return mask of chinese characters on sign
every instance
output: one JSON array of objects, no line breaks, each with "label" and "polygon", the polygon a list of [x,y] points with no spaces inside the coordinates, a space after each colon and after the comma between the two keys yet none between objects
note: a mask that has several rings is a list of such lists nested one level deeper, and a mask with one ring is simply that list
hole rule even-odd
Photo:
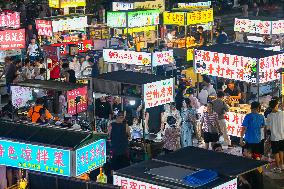
[{"label": "chinese characters on sign", "polygon": [[126,12],[107,12],[107,26],[110,27],[116,28],[116,27],[118,28],[123,27],[121,28],[126,27]]},{"label": "chinese characters on sign", "polygon": [[25,48],[25,29],[21,29],[17,30],[8,30],[0,31],[0,50],[7,50],[20,49]]},{"label": "chinese characters on sign", "polygon": [[281,67],[282,69],[282,65],[284,62],[284,54],[278,54],[280,55],[271,56],[264,58],[260,58],[259,61],[259,83],[264,83],[280,79],[280,73],[277,73],[277,72]]},{"label": "chinese characters on sign", "polygon": [[107,49],[103,49],[103,57],[105,62],[112,63],[116,63],[129,64],[143,66],[151,66],[151,53],[143,52],[129,51],[121,50]]},{"label": "chinese characters on sign", "polygon": [[20,108],[26,106],[26,103],[33,98],[32,93],[32,88],[26,87],[15,86],[11,86],[12,96],[12,103],[16,108]]},{"label": "chinese characters on sign", "polygon": [[208,10],[196,11],[187,13],[187,25],[201,24],[204,23],[212,22],[214,21],[213,16],[213,9],[206,9]]},{"label": "chinese characters on sign", "polygon": [[44,20],[36,20],[36,28],[38,32],[38,35],[45,36],[52,36],[52,21]]},{"label": "chinese characters on sign", "polygon": [[175,25],[184,26],[185,24],[185,13],[181,12],[164,12],[163,15],[163,19],[164,25]]},{"label": "chinese characters on sign", "polygon": [[284,34],[284,20],[280,20],[278,21],[272,21],[272,34]]},{"label": "chinese characters on sign", "polygon": [[134,3],[120,2],[112,2],[112,11],[128,10],[130,10],[134,9]]},{"label": "chinese characters on sign", "polygon": [[214,52],[199,50],[195,50],[194,65],[196,73],[204,74],[221,77],[229,79],[244,81],[252,83],[257,83],[257,59],[253,58],[245,57],[234,55],[225,54]]},{"label": "chinese characters on sign", "polygon": [[8,140],[0,139],[0,165],[8,166],[36,171],[59,175],[64,176],[71,176],[70,165],[71,167],[70,151],[61,149],[47,147],[41,146],[22,143],[10,141]]},{"label": "chinese characters on sign", "polygon": [[245,116],[245,114],[243,114],[232,112],[227,112],[225,116],[227,129],[228,133],[228,135],[239,137],[241,136],[242,126],[243,121]]},{"label": "chinese characters on sign", "polygon": [[130,28],[136,27],[151,26],[160,24],[159,23],[159,10],[144,10],[146,11],[142,11],[128,12],[128,27],[132,27]]},{"label": "chinese characters on sign", "polygon": [[76,150],[76,176],[78,176],[92,170],[101,166],[105,163],[106,163],[106,140],[104,139],[102,139]]},{"label": "chinese characters on sign", "polygon": [[167,188],[151,184],[144,182],[139,181],[127,178],[115,175],[113,175],[113,185],[118,186],[119,186],[123,189],[130,189],[134,188],[141,189],[170,189],[168,188]]},{"label": "chinese characters on sign", "polygon": [[212,188],[215,189],[237,189],[238,187],[237,182],[237,178],[236,178],[232,180],[219,186]]},{"label": "chinese characters on sign", "polygon": [[14,28],[15,29],[20,28],[20,14],[19,12],[16,12],[12,13],[0,13],[0,27]]},{"label": "chinese characters on sign", "polygon": [[86,6],[86,0],[48,0],[49,4],[49,7],[56,8],[74,7],[85,6]]},{"label": "chinese characters on sign", "polygon": [[272,32],[272,22],[270,21],[253,20],[245,19],[241,19],[235,18],[234,31],[239,32],[243,32],[255,34],[271,34]]},{"label": "chinese characters on sign", "polygon": [[165,0],[152,0],[150,1],[143,1],[139,2],[139,1],[134,3],[134,8],[137,9],[159,9],[161,13],[165,11]]},{"label": "chinese characters on sign", "polygon": [[72,42],[60,43],[52,44],[51,46],[57,47],[61,48],[59,49],[60,51],[60,55],[65,55],[69,53],[69,45],[77,45],[78,49],[79,54],[80,53],[87,52],[89,49],[90,51],[93,44],[94,43],[90,40],[84,40],[82,41]]},{"label": "chinese characters on sign", "polygon": [[211,1],[203,1],[205,2],[190,3],[178,3],[178,8],[187,9],[194,9],[209,8],[211,5]]},{"label": "chinese characters on sign", "polygon": [[67,30],[78,30],[83,31],[87,26],[88,28],[87,20],[87,16],[82,16],[84,17],[77,17],[69,18],[58,20],[53,20],[52,22],[52,26],[53,32],[57,32]]},{"label": "chinese characters on sign", "polygon": [[[75,89],[71,91],[68,91],[67,94],[68,110],[68,114],[73,115],[75,115],[77,113],[83,112],[87,110],[87,87],[83,87],[81,88]],[[76,98],[79,97],[79,101],[77,102],[76,103]]]},{"label": "chinese characters on sign", "polygon": [[173,51],[171,50],[168,51],[156,52],[153,53],[152,65],[153,64],[152,66],[154,67],[162,65],[171,64],[173,64],[175,60],[174,61]]},{"label": "chinese characters on sign", "polygon": [[144,95],[144,100],[146,110],[148,108],[149,108],[165,104],[169,103],[174,101],[173,95],[174,89],[173,78],[172,78],[164,80],[153,82],[152,83],[144,84],[144,89],[143,87]]}]

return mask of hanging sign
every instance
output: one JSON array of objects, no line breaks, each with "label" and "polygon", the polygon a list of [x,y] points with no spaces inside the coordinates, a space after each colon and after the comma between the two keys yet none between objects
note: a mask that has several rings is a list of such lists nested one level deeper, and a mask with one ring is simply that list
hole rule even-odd
[{"label": "hanging sign", "polygon": [[159,9],[160,14],[161,13],[165,11],[165,0],[154,0],[150,1],[142,1],[140,2],[138,1],[134,3],[134,8],[137,9]]},{"label": "hanging sign", "polygon": [[199,24],[212,22],[214,21],[213,16],[213,9],[209,9],[205,10],[197,11],[187,13],[187,25],[190,25]]},{"label": "hanging sign", "polygon": [[87,26],[88,28],[87,20],[87,16],[82,16],[84,17],[78,17],[68,18],[57,20],[52,20],[52,26],[53,32],[56,32],[68,30],[74,30],[83,31]]},{"label": "hanging sign", "polygon": [[147,11],[142,11],[128,12],[128,27],[132,27],[130,28],[136,27],[153,26],[154,24],[154,26],[159,24],[159,10],[145,10]]},{"label": "hanging sign", "polygon": [[12,96],[12,103],[14,107],[18,108],[25,107],[28,101],[32,100],[33,97],[32,92],[32,88],[27,87],[15,86],[11,86]]},{"label": "hanging sign", "polygon": [[[81,88],[75,89],[67,92],[68,111],[68,114],[73,115],[77,114],[75,113],[80,113],[86,111],[87,109],[87,87],[83,87]],[[80,101],[76,102],[76,98],[78,98],[79,96],[79,100]]]},{"label": "hanging sign", "polygon": [[23,143],[11,141],[10,140],[0,139],[0,165],[10,166],[12,167],[24,169],[41,172],[53,174],[63,176],[71,176],[71,164],[70,151],[61,149],[42,146]]},{"label": "hanging sign", "polygon": [[20,13],[18,12],[15,12],[11,13],[0,13],[0,27],[4,27],[17,29],[20,28]]},{"label": "hanging sign", "polygon": [[93,42],[90,40],[85,40],[81,41],[73,42],[59,43],[53,44],[50,46],[59,47],[60,55],[65,55],[69,53],[69,45],[77,45],[78,49],[79,54],[80,53],[87,52],[89,50],[91,50],[92,45],[93,47]]},{"label": "hanging sign", "polygon": [[38,35],[43,36],[50,36],[51,38],[52,34],[52,21],[44,20],[36,20],[36,28],[38,32]]},{"label": "hanging sign", "polygon": [[284,20],[280,20],[278,21],[272,21],[272,34],[284,34]]},{"label": "hanging sign", "polygon": [[154,67],[163,65],[172,64],[173,64],[175,60],[174,61],[173,50],[168,50],[170,51],[155,52],[153,53],[152,66]]},{"label": "hanging sign", "polygon": [[228,135],[235,136],[235,137],[239,137],[241,136],[242,126],[243,121],[246,114],[242,114],[233,112],[227,112],[225,116],[227,131],[228,131]]},{"label": "hanging sign", "polygon": [[164,12],[163,15],[163,24],[166,25],[175,25],[184,26],[185,24],[185,13],[181,12]]},{"label": "hanging sign", "polygon": [[112,11],[128,10],[130,10],[134,9],[134,3],[122,2],[112,2]]},{"label": "hanging sign", "polygon": [[77,150],[76,151],[76,176],[79,176],[85,173],[93,170],[104,165],[106,162],[106,140],[104,139],[102,139],[87,145]]},{"label": "hanging sign", "polygon": [[26,48],[25,45],[25,29],[21,29],[17,30],[8,30],[0,31],[0,50],[10,50]]},{"label": "hanging sign", "polygon": [[272,32],[272,22],[270,21],[252,20],[247,19],[243,19],[235,18],[234,31],[238,32],[242,32],[256,34],[271,34]]},{"label": "hanging sign", "polygon": [[61,7],[59,8],[72,7],[86,6],[86,0],[60,0],[60,5]]},{"label": "hanging sign", "polygon": [[122,28],[126,27],[126,12],[107,12],[107,26],[113,28]]},{"label": "hanging sign", "polygon": [[153,82],[152,83],[144,84],[143,90],[144,92],[144,100],[146,110],[148,108],[154,107],[172,102],[174,101],[173,94],[174,89],[174,85],[173,78],[172,78],[164,80]]},{"label": "hanging sign", "polygon": [[185,9],[197,9],[206,8],[210,8],[211,4],[211,1],[203,1],[205,2],[190,3],[178,3],[178,8]]},{"label": "hanging sign", "polygon": [[226,54],[214,52],[199,50],[195,50],[194,62],[195,72],[197,73],[226,78],[229,79],[244,81],[251,83],[257,83],[257,58],[252,58]]},{"label": "hanging sign", "polygon": [[129,51],[121,50],[107,49],[103,49],[103,55],[104,61],[110,63],[114,63],[129,64],[141,66],[151,66],[151,53],[143,52]]}]

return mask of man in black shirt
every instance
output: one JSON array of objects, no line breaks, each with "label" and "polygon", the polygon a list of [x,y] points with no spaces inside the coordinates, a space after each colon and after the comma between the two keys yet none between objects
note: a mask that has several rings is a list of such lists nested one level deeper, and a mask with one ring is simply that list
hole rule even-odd
[{"label": "man in black shirt", "polygon": [[197,33],[195,38],[197,42],[197,44],[198,42],[200,46],[203,46],[207,44],[207,39],[205,35],[204,30],[202,26],[199,26],[197,29]]},{"label": "man in black shirt", "polygon": [[160,132],[162,124],[162,118],[164,111],[163,105],[158,106],[154,107],[153,107],[146,110],[146,119],[145,117],[146,128],[148,128],[149,133],[153,133],[158,134],[156,133]]},{"label": "man in black shirt", "polygon": [[96,128],[97,132],[107,132],[108,121],[111,120],[112,114],[111,104],[108,102],[107,101],[105,96],[101,96],[100,98],[96,100],[95,106],[96,124]]},{"label": "man in black shirt", "polygon": [[235,83],[231,80],[227,83],[227,87],[224,91],[228,96],[229,94],[229,98],[232,99],[239,100],[237,101],[241,100],[241,92],[236,86],[235,88]]}]

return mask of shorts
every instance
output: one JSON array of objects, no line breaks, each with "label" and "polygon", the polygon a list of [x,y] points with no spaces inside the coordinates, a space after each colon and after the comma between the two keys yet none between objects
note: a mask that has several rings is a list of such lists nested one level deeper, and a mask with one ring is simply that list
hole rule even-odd
[{"label": "shorts", "polygon": [[275,154],[281,152],[279,151],[284,152],[284,140],[279,140],[281,141],[271,141],[271,145],[272,153]]},{"label": "shorts", "polygon": [[216,133],[204,132],[204,141],[205,143],[214,142],[214,143],[219,141],[219,137],[218,133]]},{"label": "shorts", "polygon": [[249,150],[254,154],[262,154],[263,149],[261,145],[263,144],[261,143],[246,143],[244,147],[243,148],[243,149],[247,149]]}]

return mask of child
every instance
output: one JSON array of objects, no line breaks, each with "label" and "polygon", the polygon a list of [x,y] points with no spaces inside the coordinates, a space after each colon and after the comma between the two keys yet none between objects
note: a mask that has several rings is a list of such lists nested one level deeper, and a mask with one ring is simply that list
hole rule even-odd
[{"label": "child", "polygon": [[164,134],[163,141],[164,143],[163,148],[166,154],[167,154],[174,151],[178,150],[180,147],[180,128],[176,125],[177,123],[176,118],[172,116],[170,116],[167,118],[167,122],[168,126],[165,131],[165,136]]},{"label": "child", "polygon": [[143,128],[139,122],[138,118],[133,118],[133,125],[130,127],[131,139],[138,139],[143,137]]}]

